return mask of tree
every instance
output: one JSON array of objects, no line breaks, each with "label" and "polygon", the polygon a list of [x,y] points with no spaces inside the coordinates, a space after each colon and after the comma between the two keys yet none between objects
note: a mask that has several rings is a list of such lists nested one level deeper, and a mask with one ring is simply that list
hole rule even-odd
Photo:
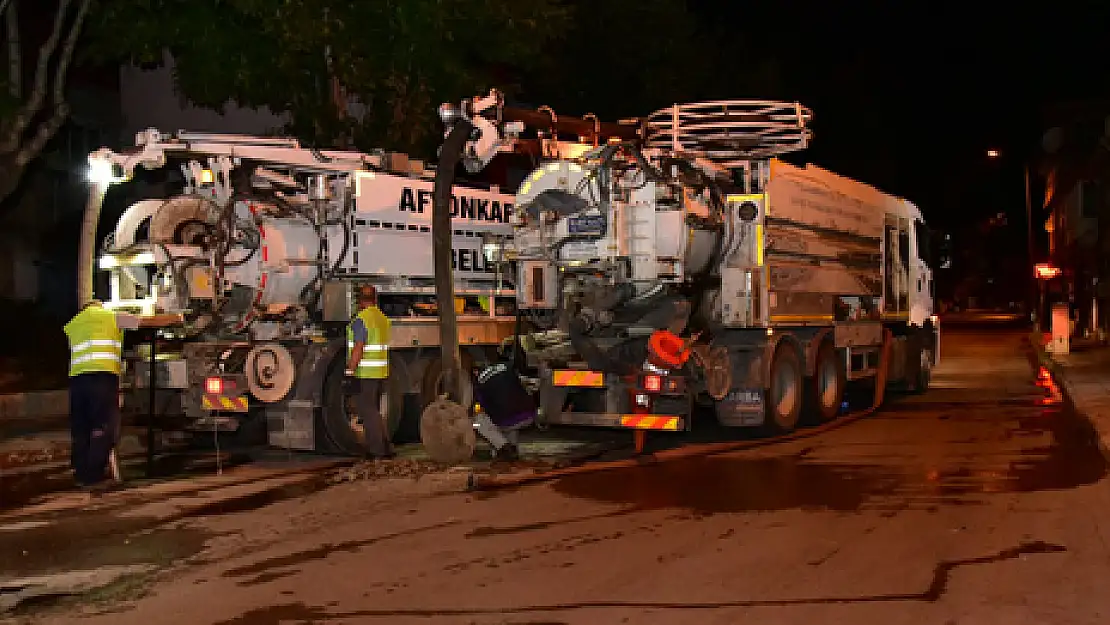
[{"label": "tree", "polygon": [[57,0],[50,31],[38,50],[29,91],[24,89],[24,55],[19,16],[19,0],[0,0],[0,12],[5,22],[5,47],[9,71],[3,79],[7,91],[0,100],[0,202],[16,190],[29,164],[38,156],[67,120],[70,110],[66,100],[67,76],[82,29],[93,0]]},{"label": "tree", "polygon": [[543,68],[525,79],[525,93],[537,104],[550,105],[556,112],[580,115],[590,111],[605,120],[642,116],[676,103],[737,98],[772,99],[784,97],[780,61],[753,44],[751,33],[736,27],[736,19],[720,19],[719,10],[695,12],[685,0],[569,0],[576,19],[574,27],[548,50]]},{"label": "tree", "polygon": [[[115,0],[103,6],[90,26],[90,52],[100,59],[159,65],[168,50],[174,58],[177,88],[192,103],[220,110],[228,101],[247,106],[262,106],[291,115],[290,132],[317,145],[330,145],[342,136],[362,145],[425,153],[442,139],[436,110],[439,103],[479,94],[490,86],[509,87],[502,79],[535,65],[552,39],[561,35],[569,25],[570,13],[560,0],[380,0],[358,2],[336,0]],[[366,114],[359,116],[344,106],[349,99],[357,100]]]},{"label": "tree", "polygon": [[575,27],[550,47],[539,70],[525,79],[529,99],[544,98],[534,103],[550,105],[555,111],[578,115],[591,112],[606,120],[643,115],[679,101],[687,101],[699,85],[707,82],[709,73],[704,57],[706,46],[697,39],[697,22],[682,0],[605,0],[569,0],[575,16]]}]

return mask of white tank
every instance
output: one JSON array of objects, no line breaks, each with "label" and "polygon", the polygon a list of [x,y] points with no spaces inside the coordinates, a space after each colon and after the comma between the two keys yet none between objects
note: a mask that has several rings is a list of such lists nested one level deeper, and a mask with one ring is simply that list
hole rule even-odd
[{"label": "white tank", "polygon": [[[321,246],[319,236],[311,223],[304,219],[262,216],[257,218],[259,247],[245,264],[226,268],[225,277],[230,283],[241,288],[239,297],[232,297],[221,312],[226,317],[237,318],[231,326],[233,332],[245,331],[261,312],[280,313],[288,307],[300,305],[306,288],[319,276],[318,256]],[[244,251],[235,251],[231,256],[242,256]]]},{"label": "white tank", "polygon": [[[643,171],[630,162],[631,169],[625,169],[622,183],[626,188],[613,194],[607,210],[603,210],[597,181],[588,162],[556,161],[541,166],[525,179],[517,194],[516,239],[513,244],[521,260],[587,264],[621,258],[629,259],[634,282],[640,291],[660,282],[684,282],[707,271],[721,242],[720,231],[703,225],[710,212],[703,198],[685,191],[681,199],[674,198],[668,186],[645,181]],[[557,217],[550,221],[536,218],[541,204]],[[544,202],[543,194],[553,197],[553,202]]]},{"label": "white tank", "polygon": [[[301,305],[306,289],[320,274],[321,238],[310,221],[290,210],[260,199],[245,199],[234,204],[235,241],[224,257],[223,278],[226,286],[231,288],[230,295],[220,308],[220,315],[226,327],[238,332],[247,328],[259,312],[280,312],[287,307]],[[219,211],[211,201],[202,197],[185,195],[163,200],[140,201],[128,209],[118,224],[113,238],[115,250],[145,249],[153,264],[163,267],[155,285],[159,308],[172,312],[207,309],[212,299],[212,279],[216,276],[211,239]],[[136,285],[145,284],[149,268],[141,266],[124,268],[126,277]],[[148,224],[146,237],[139,236],[143,224]]]},{"label": "white tank", "polygon": [[273,306],[295,305],[299,303],[304,289],[319,276],[320,238],[313,225],[306,220],[290,218],[272,218],[264,217],[259,220],[260,247],[257,256],[257,292],[254,304],[266,308]]}]

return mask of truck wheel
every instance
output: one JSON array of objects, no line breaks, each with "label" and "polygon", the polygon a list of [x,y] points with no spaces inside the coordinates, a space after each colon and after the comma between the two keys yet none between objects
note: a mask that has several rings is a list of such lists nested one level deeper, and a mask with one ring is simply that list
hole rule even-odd
[{"label": "truck wheel", "polygon": [[334,360],[325,379],[324,388],[324,405],[321,418],[326,442],[328,443],[328,452],[349,455],[359,455],[364,449],[361,428],[358,432],[352,427],[348,407],[348,402],[342,390],[344,355],[340,354]]},{"label": "truck wheel", "polygon": [[839,414],[845,393],[846,383],[845,363],[839,356],[832,343],[825,341],[819,346],[816,358],[814,376],[806,383],[806,403],[804,413],[808,422],[820,424],[833,420]]},{"label": "truck wheel", "polygon": [[[435,401],[443,390],[443,369],[440,359],[436,358],[429,362],[424,372],[421,403],[421,411]],[[457,402],[469,411],[472,407],[474,402],[474,395],[471,377],[471,371],[473,364],[473,359],[469,353],[464,351],[460,353],[460,361],[462,378],[460,388],[462,395]]]},{"label": "truck wheel", "polygon": [[797,426],[802,409],[804,382],[800,360],[796,349],[789,345],[781,345],[777,348],[772,362],[769,387],[766,398],[766,414],[764,428],[769,434],[785,434],[794,430]]},{"label": "truck wheel", "polygon": [[[365,431],[355,408],[354,398],[344,397],[342,387],[344,359],[341,353],[335,360],[325,381],[324,396],[324,406],[322,418],[326,438],[330,445],[329,451],[350,455],[361,455],[365,449]],[[385,380],[380,402],[379,409],[387,435],[392,439],[400,423],[400,416],[403,409],[403,386],[398,376],[392,376]]]},{"label": "truck wheel", "polygon": [[906,380],[909,393],[914,394],[921,394],[928,390],[931,381],[932,357],[932,350],[925,348],[925,342],[919,334],[910,339],[907,351],[907,358],[906,369],[908,374]]}]

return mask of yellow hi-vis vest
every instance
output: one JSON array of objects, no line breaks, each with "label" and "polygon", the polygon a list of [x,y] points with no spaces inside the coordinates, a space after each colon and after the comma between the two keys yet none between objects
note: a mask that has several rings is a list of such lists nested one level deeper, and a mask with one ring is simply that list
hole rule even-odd
[{"label": "yellow hi-vis vest", "polygon": [[[383,379],[388,377],[389,370],[388,363],[388,354],[391,331],[391,322],[380,310],[377,306],[370,306],[359,313],[355,318],[362,320],[367,330],[368,336],[361,358],[355,370],[355,377],[362,379]],[[347,328],[347,354],[348,362],[355,344],[352,321]]]},{"label": "yellow hi-vis vest", "polygon": [[122,332],[118,326],[115,312],[94,305],[82,310],[64,326],[70,349],[70,363],[69,376],[99,372],[120,374],[122,355]]}]

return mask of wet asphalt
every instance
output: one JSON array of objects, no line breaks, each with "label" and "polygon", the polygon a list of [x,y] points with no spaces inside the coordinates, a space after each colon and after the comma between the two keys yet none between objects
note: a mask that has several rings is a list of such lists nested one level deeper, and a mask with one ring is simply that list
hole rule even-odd
[{"label": "wet asphalt", "polygon": [[[367,484],[352,484],[229,516],[215,514],[153,535],[146,547],[160,552],[193,551],[192,564],[180,566],[125,610],[79,620],[83,623],[213,623],[245,625],[288,623],[836,623],[1104,623],[1110,613],[1110,596],[1101,591],[1110,568],[1110,499],[1106,487],[1107,462],[1090,425],[1071,410],[1052,383],[1040,378],[1021,329],[948,329],[931,391],[922,396],[895,397],[877,414],[803,440],[715,456],[575,476],[510,490],[379,502]],[[247,536],[264,531],[272,538],[245,549],[227,536]],[[51,613],[48,622],[69,622],[66,613]]]}]

